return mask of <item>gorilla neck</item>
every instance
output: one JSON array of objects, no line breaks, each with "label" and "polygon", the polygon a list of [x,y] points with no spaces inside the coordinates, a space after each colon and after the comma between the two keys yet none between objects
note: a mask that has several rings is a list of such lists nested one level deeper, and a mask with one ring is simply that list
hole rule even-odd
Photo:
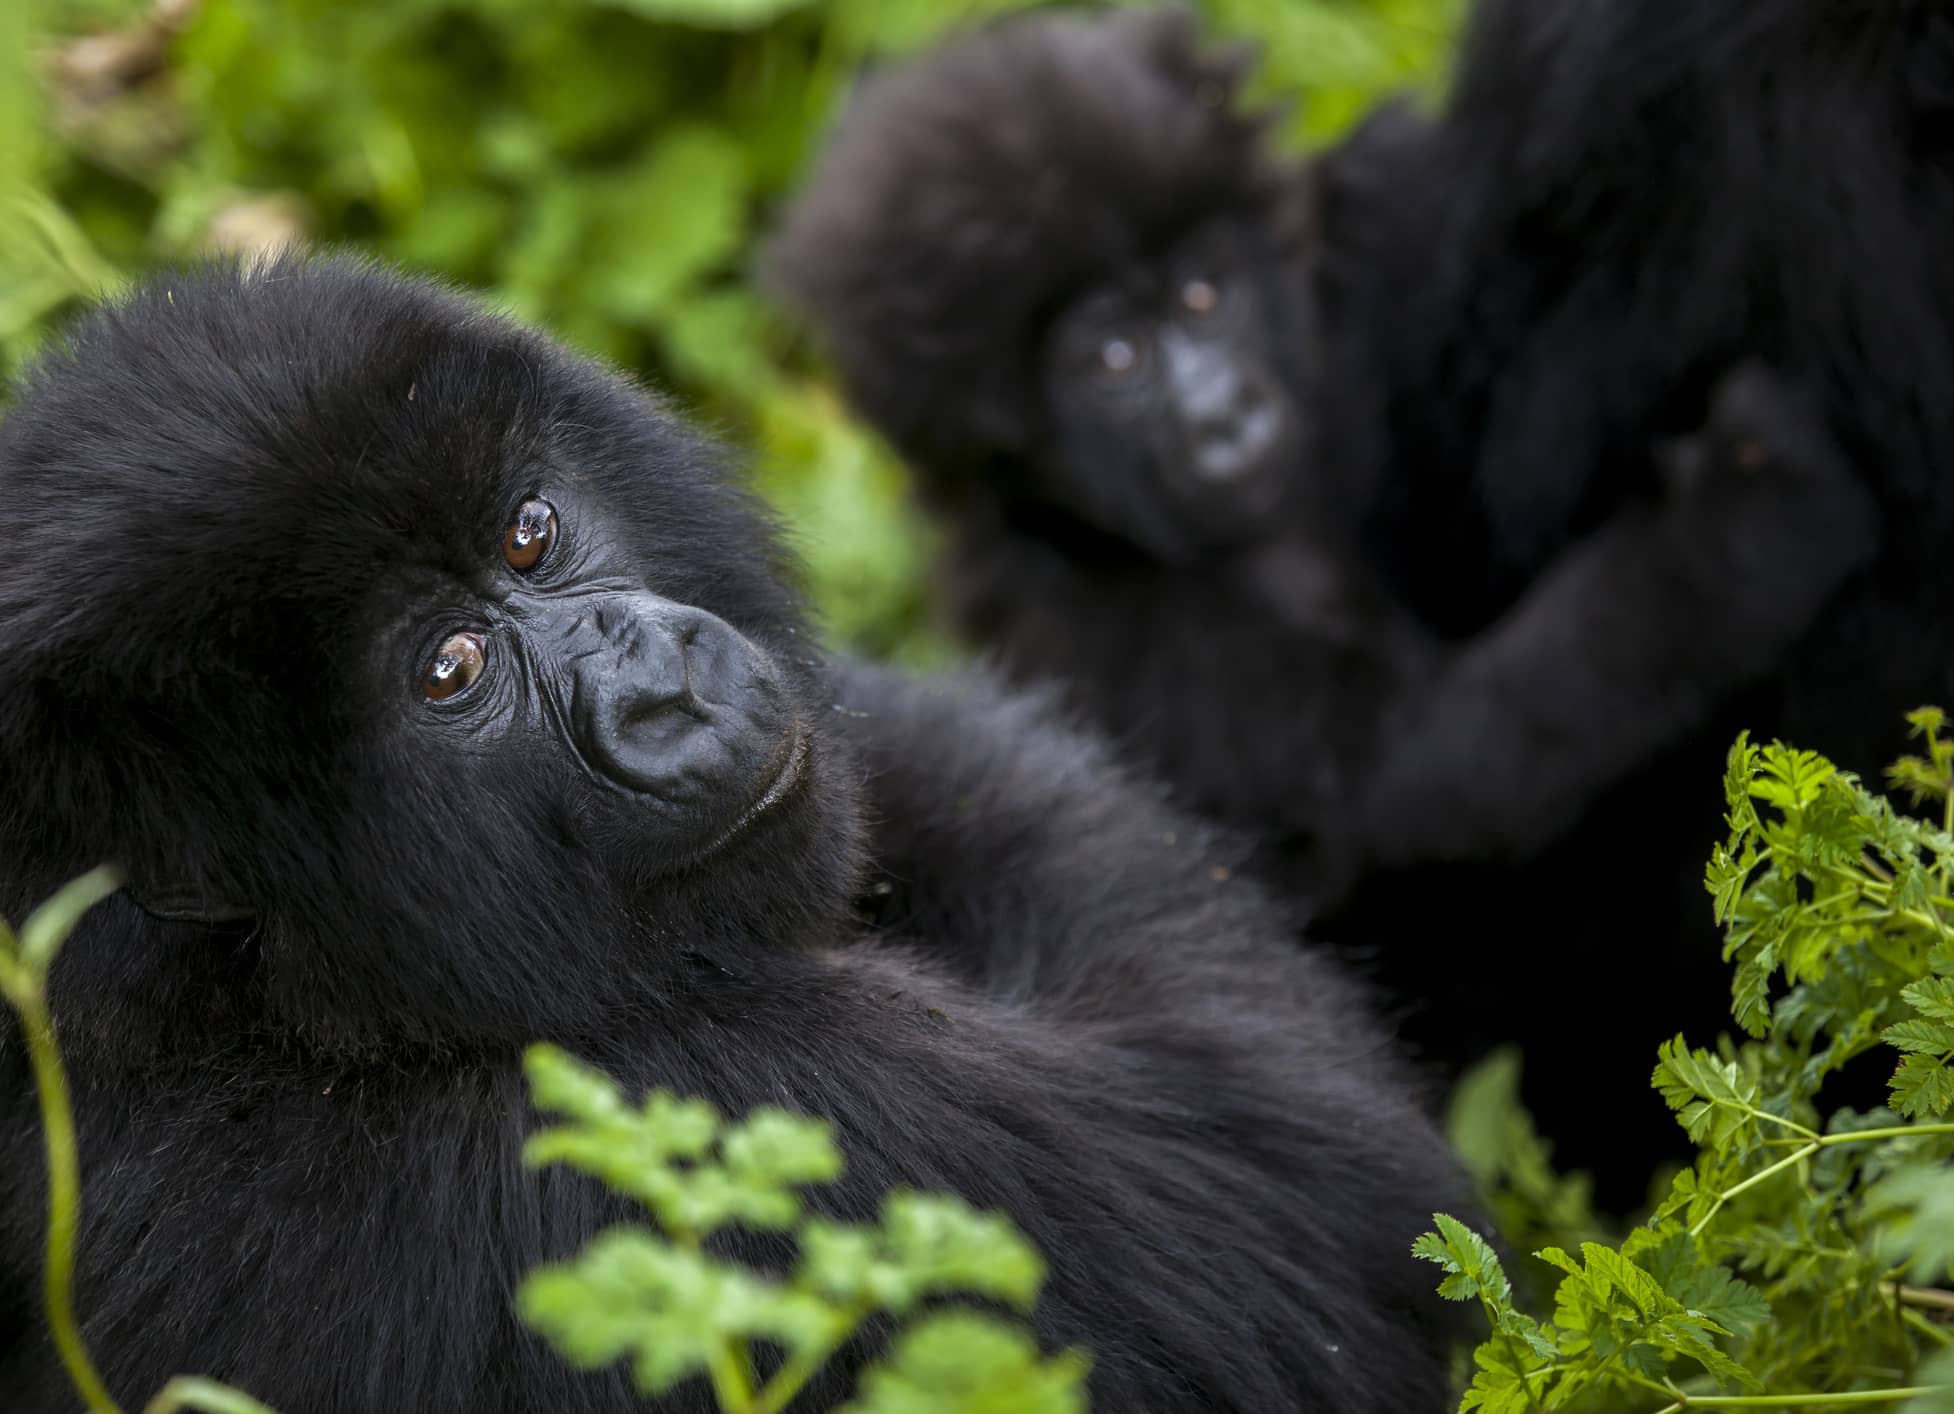
[{"label": "gorilla neck", "polygon": [[[617,847],[589,846],[574,877],[538,870],[553,925],[541,934],[478,917],[442,926],[343,898],[334,909],[224,926],[159,920],[119,895],[88,916],[59,959],[51,998],[71,1060],[112,1065],[270,1049],[300,1059],[411,1062],[413,1057],[511,1058],[533,1040],[596,1041],[623,1028],[661,1025],[705,977],[764,975],[787,953],[831,947],[845,940],[867,866],[857,763],[846,745],[825,732],[801,792],[704,862],[669,876],[635,878],[619,859],[593,860]],[[607,891],[590,883],[605,875],[616,881]]]}]

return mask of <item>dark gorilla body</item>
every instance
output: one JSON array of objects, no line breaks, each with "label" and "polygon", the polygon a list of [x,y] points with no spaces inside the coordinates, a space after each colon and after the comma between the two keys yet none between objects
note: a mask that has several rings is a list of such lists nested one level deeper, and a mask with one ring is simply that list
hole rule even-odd
[{"label": "dark gorilla body", "polygon": [[[553,1039],[637,1087],[661,1084],[738,1112],[768,1102],[833,1118],[849,1173],[817,1201],[860,1218],[892,1184],[947,1188],[1011,1215],[1050,1258],[1040,1336],[1092,1347],[1097,1407],[1134,1410],[1436,1409],[1445,1384],[1429,1281],[1406,1248],[1432,1208],[1457,1203],[1446,1160],[1342,978],[1290,944],[1287,923],[1250,884],[1224,881],[1228,841],[1175,813],[1037,703],[967,678],[929,689],[815,660],[769,530],[702,441],[618,379],[440,291],[354,264],[285,261],[252,274],[216,269],[153,284],[92,320],[32,377],[0,430],[0,490],[37,545],[0,574],[1,903],[12,915],[101,858],[118,862],[130,886],[88,916],[60,959],[51,997],[71,1069],[84,1179],[77,1310],[112,1390],[133,1401],[182,1369],[230,1380],[286,1411],[638,1408],[623,1371],[577,1376],[516,1325],[509,1295],[521,1273],[632,1213],[576,1175],[524,1171],[523,1045]],[[19,1409],[61,1409],[69,1397],[36,1303],[44,1208],[31,1081],[17,1033],[0,1032],[9,1153],[0,1213],[1,1388]],[[861,1352],[852,1352],[806,1402],[832,1405]],[[659,1407],[709,1408],[695,1385]],[[762,1263],[778,1250],[758,1237],[734,1246]]]},{"label": "dark gorilla body", "polygon": [[[1367,341],[1415,340],[1387,297],[1416,310],[1436,233],[1356,195],[1383,160],[1428,154],[1428,129],[1400,113],[1379,120],[1316,173],[1273,167],[1256,123],[1230,110],[1240,60],[1203,58],[1183,14],[1087,19],[1045,16],[1008,22],[869,88],[775,244],[775,280],[827,333],[857,401],[916,466],[924,494],[949,524],[945,592],[954,621],[1021,677],[1062,679],[1074,701],[1161,766],[1189,804],[1264,834],[1267,871],[1318,905],[1369,870],[1458,858],[1501,861],[1488,879],[1565,833],[1605,791],[1703,723],[1731,692],[1769,672],[1873,547],[1874,509],[1795,380],[1745,366],[1748,350],[1731,344],[1678,457],[1653,427],[1607,452],[1665,483],[1665,495],[1586,525],[1469,639],[1447,644],[1400,603],[1363,539],[1403,494],[1383,448],[1384,420],[1419,422],[1415,400],[1394,404]],[[1400,996],[1441,1004],[1412,1018],[1408,1035],[1424,1053],[1457,1063],[1499,1039],[1522,1039],[1562,1069],[1560,1022],[1514,1015],[1539,999],[1514,970],[1560,968],[1564,911],[1544,912],[1542,935],[1512,946],[1535,902],[1516,890],[1470,929],[1502,938],[1499,962],[1472,947],[1404,942],[1442,924],[1407,914],[1402,877],[1372,922],[1344,928]],[[1643,1091],[1656,1037],[1620,1044],[1589,1027],[1582,1084],[1606,1070],[1626,1093]],[[1688,979],[1651,967],[1717,1021],[1720,964],[1712,947]],[[1432,480],[1456,464],[1443,441],[1419,447]],[[1699,859],[1682,874],[1702,913]],[[1657,1141],[1674,1130],[1651,1095]],[[1650,1013],[1671,1029],[1686,1018],[1667,1005]],[[1690,785],[1710,798],[1714,766]]]},{"label": "dark gorilla body", "polygon": [[[1333,458],[1372,467],[1382,487],[1365,532],[1364,556],[1426,624],[1468,638],[1496,620],[1578,538],[1648,500],[1654,489],[1635,449],[1692,425],[1730,361],[1768,357],[1877,503],[1877,550],[1754,681],[1714,698],[1715,711],[1592,806],[1521,870],[1466,864],[1378,872],[1322,931],[1350,943],[1389,949],[1408,882],[1447,900],[1448,915],[1497,934],[1516,957],[1592,958],[1578,973],[1504,995],[1543,1000],[1528,1096],[1543,1114],[1564,1113],[1563,1156],[1579,1164],[1620,1162],[1613,1193],[1627,1197],[1667,1119],[1653,1095],[1604,1118],[1595,1111],[1587,1062],[1599,1041],[1639,1058],[1680,1027],[1703,1043],[1729,1018],[1688,1009],[1726,976],[1700,878],[1722,826],[1716,780],[1737,731],[1814,746],[1870,779],[1903,747],[1901,711],[1954,690],[1954,578],[1945,569],[1954,523],[1954,276],[1943,256],[1954,233],[1954,17],[1931,3],[1857,7],[1820,0],[1668,10],[1623,0],[1573,7],[1546,0],[1480,0],[1447,106],[1433,120],[1385,111],[1317,167],[1318,295],[1340,341],[1323,362],[1323,439]],[[1864,1106],[1884,1099],[1874,1075],[1843,1096]],[[1588,987],[1607,994],[1608,1028],[1595,1033]]]}]

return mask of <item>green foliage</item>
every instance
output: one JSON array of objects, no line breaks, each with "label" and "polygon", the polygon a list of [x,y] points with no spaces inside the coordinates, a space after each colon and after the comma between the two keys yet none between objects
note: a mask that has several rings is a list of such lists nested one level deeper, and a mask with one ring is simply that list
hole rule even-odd
[{"label": "green foliage", "polygon": [[[1502,1414],[1569,1409],[1820,1408],[1906,1403],[1912,1414],[1954,1410],[1954,1292],[1942,1287],[1954,1260],[1954,964],[1954,750],[1937,709],[1909,715],[1926,752],[1896,764],[1888,778],[1917,805],[1937,805],[1938,821],[1903,814],[1815,752],[1737,741],[1724,779],[1729,835],[1715,850],[1705,877],[1735,970],[1731,1012],[1748,1039],[1694,1048],[1681,1036],[1660,1046],[1652,1081],[1700,1151],[1645,1221],[1616,1246],[1583,1240],[1578,1257],[1549,1244],[1533,1254],[1558,1274],[1551,1321],[1526,1315],[1493,1249],[1445,1214],[1413,1251],[1443,1268],[1442,1297],[1479,1300],[1491,1326],[1460,1408]],[[1542,1211],[1574,1226],[1586,1216],[1557,1186],[1528,1132],[1514,1131],[1497,1075],[1460,1100],[1482,1179],[1491,1135],[1516,1137],[1520,1156],[1491,1167],[1539,1230]],[[1891,1066],[1890,1108],[1861,1112],[1822,1104],[1825,1080],[1882,1054]]]},{"label": "green foliage", "polygon": [[[657,1091],[631,1106],[605,1077],[549,1046],[536,1046],[525,1061],[536,1105],[570,1121],[534,1135],[524,1153],[530,1164],[567,1163],[642,1203],[659,1228],[619,1227],[599,1235],[569,1262],[540,1269],[525,1279],[518,1296],[520,1315],[580,1369],[629,1359],[638,1389],[656,1396],[693,1377],[708,1377],[726,1414],[769,1414],[784,1409],[829,1358],[875,1316],[909,1317],[935,1299],[963,1295],[1029,1313],[1044,1277],[1043,1263],[1009,1223],[947,1196],[897,1192],[887,1196],[877,1225],[842,1224],[807,1215],[797,1190],[837,1179],[843,1163],[826,1123],[767,1108],[729,1126],[710,1106]],[[952,1309],[919,1319],[897,1337],[888,1360],[865,1374],[857,1414],[1070,1414],[1084,1408],[1085,1357],[1074,1353],[1045,1358],[1025,1331],[987,1315]],[[784,1277],[738,1266],[707,1250],[713,1233],[730,1228],[792,1233],[800,1258]],[[780,1357],[769,1378],[757,1381],[755,1346]]]},{"label": "green foliage", "polygon": [[[1540,1135],[1520,1099],[1521,1057],[1516,1046],[1497,1049],[1463,1075],[1454,1090],[1447,1120],[1447,1138],[1473,1183],[1494,1225],[1507,1242],[1528,1250],[1557,1243],[1599,1240],[1611,1234],[1593,1208],[1591,1179],[1585,1173],[1561,1174],[1553,1167],[1551,1147]],[[1535,1292],[1534,1286],[1545,1279],[1545,1272],[1521,1271],[1520,1284],[1529,1296],[1549,1296],[1551,1288]]]},{"label": "green foliage", "polygon": [[[788,515],[830,636],[857,650],[926,662],[947,651],[927,628],[922,580],[931,542],[908,505],[902,472],[877,440],[847,416],[824,371],[748,281],[755,246],[860,74],[1032,0],[199,0],[8,0],[0,12],[0,270],[0,373],[17,366],[76,303],[147,269],[213,247],[250,250],[293,236],[361,246],[464,283],[579,345],[674,387],[689,406],[755,448],[761,484]],[[1429,84],[1450,41],[1460,0],[1204,0],[1215,34],[1255,39],[1266,52],[1254,91],[1293,103],[1293,140],[1333,134],[1383,91]],[[43,50],[38,82],[27,60]]]},{"label": "green foliage", "polygon": [[1076,1357],[1044,1360],[1027,1334],[965,1313],[949,1313],[916,1324],[898,1336],[888,1361],[864,1372],[861,1396],[843,1407],[842,1414],[1017,1414],[1021,1411],[1059,1411],[1085,1408],[1079,1387],[1082,1368]]}]

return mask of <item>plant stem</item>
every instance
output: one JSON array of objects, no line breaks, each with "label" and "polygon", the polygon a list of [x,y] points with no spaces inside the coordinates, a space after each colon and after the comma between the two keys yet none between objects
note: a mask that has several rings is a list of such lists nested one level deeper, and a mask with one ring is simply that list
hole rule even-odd
[{"label": "plant stem", "polygon": [[1746,1179],[1719,1193],[1702,1218],[1689,1229],[1692,1238],[1701,1233],[1729,1199],[1806,1159],[1820,1148],[1823,1141],[1814,1141],[1804,1145],[1797,1150]]},{"label": "plant stem", "polygon": [[1819,1137],[1804,1144],[1792,1153],[1718,1194],[1708,1211],[1689,1230],[1692,1236],[1699,1235],[1728,1200],[1805,1159],[1820,1149],[1844,1144],[1927,1135],[1954,1134],[1954,1123],[1890,1126]]},{"label": "plant stem", "polygon": [[[1516,1371],[1525,1371],[1525,1363],[1512,1332],[1500,1325],[1498,1308],[1482,1287],[1479,1293],[1482,1307],[1492,1328],[1506,1347],[1509,1359]],[[1521,1384],[1526,1396],[1528,1410],[1544,1414],[1543,1396],[1536,1393],[1532,1383],[1533,1375],[1547,1373],[1540,1371],[1521,1374]]]},{"label": "plant stem", "polygon": [[1916,1309],[1900,1308],[1900,1314],[1902,1321],[1906,1327],[1932,1340],[1938,1345],[1943,1347],[1954,1345],[1954,1333],[1922,1316]]},{"label": "plant stem", "polygon": [[874,1310],[872,1303],[856,1302],[837,1314],[834,1338],[794,1354],[778,1369],[761,1390],[753,1407],[753,1414],[780,1414],[841,1345]]},{"label": "plant stem", "polygon": [[1808,1393],[1757,1396],[1681,1395],[1659,1414],[1671,1414],[1688,1409],[1803,1408],[1885,1404],[1945,1391],[1938,1387],[1915,1386],[1911,1387],[1837,1393]]},{"label": "plant stem", "polygon": [[752,1414],[755,1408],[753,1391],[746,1370],[746,1360],[737,1338],[727,1338],[708,1358],[708,1370],[715,1397],[724,1414]]},{"label": "plant stem", "polygon": [[1949,1123],[1917,1124],[1884,1127],[1824,1136],[1817,1141],[1813,1147],[1829,1147],[1841,1144],[1873,1140],[1895,1139],[1923,1135],[1954,1135],[1954,1122]]},{"label": "plant stem", "polygon": [[1808,1140],[1816,1141],[1823,1138],[1818,1132],[1781,1116],[1775,1115],[1746,1104],[1738,1107],[1745,1113],[1762,1121],[1767,1121],[1786,1129]]},{"label": "plant stem", "polygon": [[72,1383],[92,1414],[122,1414],[94,1366],[81,1337],[72,1302],[80,1196],[78,1152],[70,1095],[46,1004],[44,979],[17,967],[7,979],[6,995],[19,1015],[30,1053],[43,1117],[48,1173],[48,1231],[44,1280],[44,1299],[54,1342]]},{"label": "plant stem", "polygon": [[1948,1312],[1954,1312],[1954,1292],[1933,1288],[1910,1286],[1894,1283],[1891,1289],[1897,1300],[1910,1305],[1937,1309]]}]

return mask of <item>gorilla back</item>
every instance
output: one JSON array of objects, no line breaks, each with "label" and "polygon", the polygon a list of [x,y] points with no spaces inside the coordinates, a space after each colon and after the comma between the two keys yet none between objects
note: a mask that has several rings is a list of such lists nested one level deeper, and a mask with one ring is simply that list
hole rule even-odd
[{"label": "gorilla back", "polygon": [[[1230,844],[1178,815],[1040,705],[967,678],[925,691],[816,658],[767,524],[700,439],[624,382],[440,290],[355,263],[294,260],[157,281],[91,319],[30,378],[0,432],[0,491],[34,547],[0,570],[1,905],[15,914],[83,868],[112,859],[130,884],[88,916],[59,961],[51,996],[71,1070],[84,1176],[77,1309],[112,1389],[137,1400],[178,1370],[226,1378],[286,1411],[613,1410],[639,1407],[623,1371],[575,1375],[517,1326],[509,1300],[518,1277],[631,1213],[581,1177],[523,1169],[522,1045],[550,1038],[637,1086],[661,1084],[738,1112],[769,1102],[832,1118],[849,1172],[818,1199],[833,1214],[865,1217],[893,1184],[947,1189],[1011,1215],[1050,1259],[1039,1335],[1094,1350],[1093,1398],[1107,1410],[1435,1409],[1444,1387],[1434,1300],[1405,1250],[1433,1207],[1457,1203],[1444,1157],[1342,979],[1288,941],[1287,921],[1228,871]],[[17,1034],[0,1030],[0,1118],[10,1139],[0,1192],[0,1382],[17,1408],[58,1409],[70,1399],[36,1305],[44,1208],[33,1091]],[[806,1407],[836,1403],[866,1348],[837,1361]],[[708,1409],[704,1387],[684,1386],[660,1408]],[[779,1253],[755,1237],[734,1246],[762,1265]]]}]

